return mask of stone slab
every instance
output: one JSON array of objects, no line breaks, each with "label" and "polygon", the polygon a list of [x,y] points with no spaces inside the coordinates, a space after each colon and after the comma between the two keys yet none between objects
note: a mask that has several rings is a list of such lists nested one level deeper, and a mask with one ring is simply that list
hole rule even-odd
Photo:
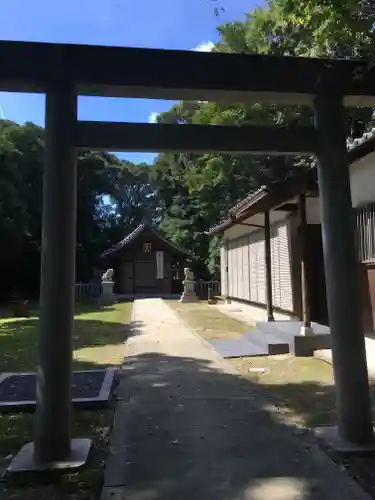
[{"label": "stone slab", "polygon": [[77,469],[85,465],[88,458],[92,443],[90,439],[73,439],[71,443],[71,454],[65,459],[67,460],[44,463],[39,463],[34,460],[34,443],[28,443],[22,447],[18,454],[14,457],[6,471],[9,474],[32,472],[55,471],[60,470],[65,472],[72,469]]},{"label": "stone slab", "polygon": [[268,344],[277,344],[286,343],[285,339],[282,335],[278,335],[278,332],[275,330],[274,332],[264,331],[256,328],[244,333],[244,336],[251,342],[258,345],[268,351]]},{"label": "stone slab", "polygon": [[246,338],[247,337],[242,336],[237,338],[229,339],[212,340],[208,342],[215,348],[221,357],[226,358],[232,358],[248,356],[254,356],[265,355],[269,352],[266,346],[262,347],[251,342]]},{"label": "stone slab", "polygon": [[[262,322],[257,322],[256,327],[260,330],[271,334],[275,334],[285,339],[293,340],[294,336],[300,335],[303,322],[299,321],[294,321],[284,320],[286,321]],[[330,330],[327,326],[312,322],[311,326],[315,334],[330,334]]]},{"label": "stone slab", "polygon": [[[111,368],[104,370],[93,370],[77,371],[73,372],[72,395],[72,402],[75,407],[83,407],[92,408],[96,406],[102,406],[108,403],[111,393],[114,378],[115,370]],[[34,410],[36,403],[36,373],[22,372],[24,373],[3,373],[0,377],[0,412],[7,412],[11,411]]]},{"label": "stone slab", "polygon": [[232,339],[223,339],[210,341],[211,344],[223,358],[229,358],[251,356],[271,355],[286,354],[290,352],[290,347],[289,343],[283,341],[283,339],[260,330],[252,329],[240,337]]}]

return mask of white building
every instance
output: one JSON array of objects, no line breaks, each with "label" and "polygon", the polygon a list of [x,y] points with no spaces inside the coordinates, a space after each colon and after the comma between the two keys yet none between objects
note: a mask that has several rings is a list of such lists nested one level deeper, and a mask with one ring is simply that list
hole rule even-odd
[{"label": "white building", "polygon": [[[305,284],[311,320],[328,325],[318,190],[315,170],[311,170],[307,175],[262,188],[251,194],[230,210],[228,218],[212,229],[211,234],[223,233],[223,244],[221,250],[221,272],[222,294],[229,301],[247,305],[255,321],[264,321],[271,313],[275,319],[303,319],[302,288],[301,282]],[[375,128],[373,133],[368,133],[361,139],[354,142],[349,148],[352,201],[355,215],[358,258],[363,300],[363,318],[366,331],[374,330],[375,311]],[[267,288],[266,243],[264,226],[268,216],[270,223],[270,282]],[[304,260],[305,280],[301,280],[301,264]],[[301,218],[301,210],[306,212],[306,226]],[[269,287],[272,294],[272,303],[266,298],[271,299]]]}]

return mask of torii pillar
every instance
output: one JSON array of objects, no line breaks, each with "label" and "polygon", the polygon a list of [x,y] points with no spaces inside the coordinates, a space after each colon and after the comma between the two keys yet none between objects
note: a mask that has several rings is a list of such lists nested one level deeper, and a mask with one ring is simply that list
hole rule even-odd
[{"label": "torii pillar", "polygon": [[364,334],[361,315],[358,267],[355,250],[354,229],[354,218],[352,206],[349,169],[344,122],[344,108],[342,96],[332,93],[318,96],[314,102],[316,125],[318,137],[318,173],[322,226],[323,246],[329,319],[331,335],[333,366],[336,389],[336,402],[338,422],[337,428],[326,427],[317,430],[317,435],[322,437],[332,444],[337,450],[346,451],[374,448],[374,440]]},{"label": "torii pillar", "polygon": [[77,172],[74,140],[77,118],[77,97],[74,84],[66,82],[52,82],[46,94],[45,131],[46,146],[43,185],[43,205],[40,306],[40,355],[37,376],[37,403],[34,442],[26,444],[16,456],[8,468],[9,472],[73,468],[85,464],[92,442],[88,439],[71,439],[72,338],[74,317],[76,226],[77,186]]}]

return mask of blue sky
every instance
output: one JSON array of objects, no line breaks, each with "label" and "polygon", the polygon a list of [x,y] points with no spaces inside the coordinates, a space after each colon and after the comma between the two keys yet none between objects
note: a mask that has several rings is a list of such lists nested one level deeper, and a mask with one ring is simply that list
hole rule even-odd
[{"label": "blue sky", "polygon": [[[192,49],[218,40],[216,29],[217,25],[234,20],[240,19],[258,3],[253,0],[61,0],[2,0],[0,4],[0,38],[4,40],[13,40],[76,43],[174,49]],[[142,122],[150,121],[155,114],[169,109],[174,102],[170,101],[135,99],[119,99],[79,97],[79,119]],[[44,125],[44,95],[7,93],[0,92],[0,116],[21,123],[28,120],[40,125]],[[123,156],[134,161],[152,161],[153,155],[130,153]],[[213,8],[224,4],[226,11],[215,17]],[[104,71],[103,67],[97,71]]]}]

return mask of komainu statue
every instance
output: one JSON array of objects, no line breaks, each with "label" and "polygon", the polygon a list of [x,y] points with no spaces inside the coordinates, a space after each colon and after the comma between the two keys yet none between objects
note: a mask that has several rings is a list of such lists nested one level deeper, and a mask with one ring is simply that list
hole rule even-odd
[{"label": "komainu statue", "polygon": [[184,270],[184,274],[185,278],[183,282],[183,291],[182,295],[180,299],[180,302],[197,302],[198,300],[195,289],[195,279],[194,274],[190,268],[185,268]]},{"label": "komainu statue", "polygon": [[195,281],[195,279],[194,274],[190,268],[184,268],[184,273],[186,282],[187,281]]},{"label": "komainu statue", "polygon": [[114,275],[114,270],[111,268],[104,273],[103,274],[101,280],[104,281],[112,281],[113,273]]}]

